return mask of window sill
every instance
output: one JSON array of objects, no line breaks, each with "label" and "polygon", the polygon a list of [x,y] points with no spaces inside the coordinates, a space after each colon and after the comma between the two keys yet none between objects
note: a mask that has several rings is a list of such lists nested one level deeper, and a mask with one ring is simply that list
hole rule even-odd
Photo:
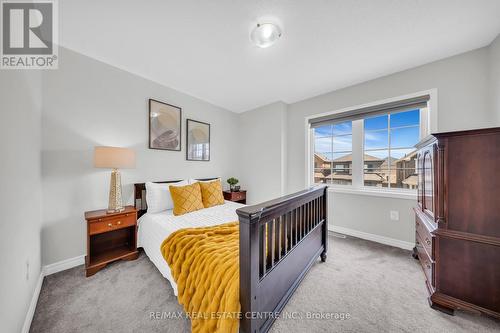
[{"label": "window sill", "polygon": [[372,196],[381,197],[385,197],[399,199],[413,200],[417,200],[417,191],[413,191],[409,190],[405,191],[389,190],[378,190],[366,188],[356,188],[348,186],[344,187],[332,186],[328,186],[328,192],[335,193],[351,194]]}]

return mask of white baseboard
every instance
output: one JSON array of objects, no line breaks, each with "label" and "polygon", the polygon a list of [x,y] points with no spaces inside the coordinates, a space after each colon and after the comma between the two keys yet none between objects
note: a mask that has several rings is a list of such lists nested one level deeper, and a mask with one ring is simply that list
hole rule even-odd
[{"label": "white baseboard", "polygon": [[28,333],[30,329],[33,318],[40,293],[43,282],[44,277],[55,273],[75,267],[84,264],[86,256],[82,255],[77,257],[71,258],[58,262],[48,265],[43,266],[40,273],[39,278],[35,287],[28,311],[26,315],[22,330],[22,333]]},{"label": "white baseboard", "polygon": [[412,250],[415,245],[416,244],[391,238],[374,234],[364,232],[343,227],[329,225],[329,230],[334,232],[343,234],[371,241],[400,248],[407,250]]},{"label": "white baseboard", "polygon": [[75,267],[81,265],[85,264],[85,257],[86,256],[82,255],[77,257],[71,258],[47,265],[43,267],[44,276],[46,276]]},{"label": "white baseboard", "polygon": [[31,323],[33,319],[36,307],[41,289],[44,277],[43,269],[42,269],[39,276],[37,283],[34,290],[33,294],[24,323],[22,329],[22,333],[28,333],[30,329]]}]

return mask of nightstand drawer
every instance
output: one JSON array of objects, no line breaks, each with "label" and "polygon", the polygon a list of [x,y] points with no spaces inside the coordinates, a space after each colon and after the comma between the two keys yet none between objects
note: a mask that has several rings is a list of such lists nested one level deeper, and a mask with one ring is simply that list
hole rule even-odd
[{"label": "nightstand drawer", "polygon": [[223,191],[223,195],[225,200],[246,204],[246,191],[242,190],[244,191],[233,192],[229,191]]},{"label": "nightstand drawer", "polygon": [[125,215],[117,216],[109,218],[104,218],[92,221],[90,221],[89,226],[89,231],[90,235],[97,234],[126,227],[133,226],[136,224],[136,219],[135,214],[127,214]]},{"label": "nightstand drawer", "polygon": [[245,199],[246,196],[244,192],[233,192],[231,196],[232,200],[236,201]]}]

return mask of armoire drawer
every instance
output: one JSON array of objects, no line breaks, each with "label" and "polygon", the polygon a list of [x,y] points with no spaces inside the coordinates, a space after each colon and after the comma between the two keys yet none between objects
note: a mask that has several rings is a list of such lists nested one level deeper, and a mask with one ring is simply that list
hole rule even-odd
[{"label": "armoire drawer", "polygon": [[417,236],[416,239],[417,245],[422,245],[425,249],[433,261],[435,258],[435,236],[431,234],[431,232],[428,228],[426,224],[425,224],[416,213],[416,232],[420,237],[420,241]]},{"label": "armoire drawer", "polygon": [[433,260],[431,259],[422,245],[422,239],[421,241],[420,236],[417,232],[416,236],[417,238],[417,242],[416,246],[420,263],[425,274],[426,278],[432,286],[435,286],[435,280],[434,276],[435,268],[435,264]]}]

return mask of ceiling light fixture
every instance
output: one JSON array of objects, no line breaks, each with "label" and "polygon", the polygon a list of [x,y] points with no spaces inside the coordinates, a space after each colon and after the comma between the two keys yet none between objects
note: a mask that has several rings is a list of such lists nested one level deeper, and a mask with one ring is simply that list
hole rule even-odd
[{"label": "ceiling light fixture", "polygon": [[280,28],[276,25],[272,23],[259,23],[252,31],[250,37],[254,44],[261,48],[266,48],[272,45],[281,37],[282,33]]}]

